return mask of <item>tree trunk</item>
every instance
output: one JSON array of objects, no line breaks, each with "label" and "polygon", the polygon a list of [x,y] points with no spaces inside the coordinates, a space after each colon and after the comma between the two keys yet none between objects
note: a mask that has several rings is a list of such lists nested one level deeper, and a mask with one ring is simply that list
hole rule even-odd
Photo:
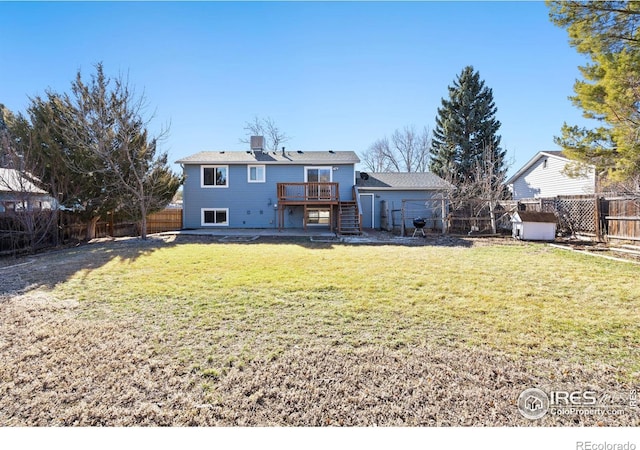
[{"label": "tree trunk", "polygon": [[97,223],[101,217],[97,216],[99,217],[94,217],[88,222],[87,227],[86,236],[86,240],[90,240],[95,238],[96,236],[96,229]]},{"label": "tree trunk", "polygon": [[147,206],[144,202],[144,199],[141,199],[140,208],[141,217],[140,226],[140,236],[142,240],[146,240],[147,238],[147,210],[148,212]]},{"label": "tree trunk", "polygon": [[141,220],[140,223],[140,236],[142,240],[146,240],[147,238],[147,219],[146,215],[143,215]]}]

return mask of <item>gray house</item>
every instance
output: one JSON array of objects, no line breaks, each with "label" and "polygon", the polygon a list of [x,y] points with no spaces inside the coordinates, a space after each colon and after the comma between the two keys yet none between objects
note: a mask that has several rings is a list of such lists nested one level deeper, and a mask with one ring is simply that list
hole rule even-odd
[{"label": "gray house", "polygon": [[50,210],[56,208],[56,201],[44,190],[40,188],[35,184],[38,180],[29,174],[23,173],[15,169],[4,168],[0,168],[0,213],[8,213],[18,211]]},{"label": "gray house", "polygon": [[395,173],[367,173],[363,172],[358,174],[356,184],[361,206],[363,228],[380,228],[390,230],[393,226],[408,229],[413,227],[413,219],[419,217],[426,220],[428,228],[442,228],[443,209],[447,207],[446,198],[448,193],[455,188],[449,183],[431,172]]},{"label": "gray house", "polygon": [[580,176],[570,177],[564,172],[567,166],[573,162],[560,151],[544,151],[538,153],[510,178],[506,183],[509,187],[515,200],[534,198],[542,198],[572,195],[584,195],[593,194],[596,190],[596,180],[595,169],[591,166],[586,166]]},{"label": "gray house", "polygon": [[182,165],[185,178],[183,190],[183,223],[185,228],[294,228],[323,227],[343,233],[360,233],[360,227],[355,194],[355,166],[360,160],[353,151],[286,151],[270,152],[262,150],[262,141],[252,138],[252,151],[211,151],[201,152],[177,161]]}]

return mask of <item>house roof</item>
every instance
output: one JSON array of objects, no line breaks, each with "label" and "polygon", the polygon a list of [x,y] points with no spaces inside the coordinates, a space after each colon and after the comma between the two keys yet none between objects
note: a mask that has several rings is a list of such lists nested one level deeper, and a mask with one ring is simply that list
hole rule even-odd
[{"label": "house roof", "polygon": [[255,152],[249,151],[203,151],[179,160],[175,162],[182,164],[214,164],[218,163],[229,164],[249,164],[253,163],[268,164],[353,164],[361,162],[355,152],[351,151],[333,151],[296,151],[276,152],[259,151]]},{"label": "house roof", "polygon": [[380,173],[361,172],[356,181],[357,187],[365,189],[404,190],[447,190],[454,189],[454,186],[431,172],[413,172],[409,173],[405,172],[395,173],[388,172]]},{"label": "house roof", "polygon": [[516,216],[520,218],[520,221],[525,222],[550,223],[556,223],[557,219],[554,213],[547,212],[525,211],[517,211],[514,215],[514,220]]},{"label": "house roof", "polygon": [[508,185],[513,183],[518,178],[530,168],[539,160],[544,157],[550,157],[560,159],[566,161],[572,161],[561,151],[540,151],[534,155],[532,159],[530,160],[511,177],[504,183]]},{"label": "house roof", "polygon": [[36,178],[29,174],[24,175],[16,169],[0,168],[0,192],[24,192],[36,194],[46,194],[46,191],[36,186],[31,180]]}]

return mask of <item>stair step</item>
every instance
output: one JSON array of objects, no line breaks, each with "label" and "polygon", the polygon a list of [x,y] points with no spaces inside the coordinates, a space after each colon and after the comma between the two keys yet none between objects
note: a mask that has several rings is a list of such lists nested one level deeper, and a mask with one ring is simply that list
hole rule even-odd
[{"label": "stair step", "polygon": [[339,234],[354,234],[358,235],[361,234],[360,227],[360,215],[359,215],[356,201],[341,201],[339,204],[339,215],[340,225],[338,230]]}]

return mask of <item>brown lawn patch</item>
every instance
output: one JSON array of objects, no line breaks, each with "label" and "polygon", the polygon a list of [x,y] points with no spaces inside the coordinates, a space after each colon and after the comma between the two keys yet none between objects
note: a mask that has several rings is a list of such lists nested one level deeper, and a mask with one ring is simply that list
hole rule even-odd
[{"label": "brown lawn patch", "polygon": [[[15,281],[0,300],[0,426],[49,425],[204,425],[243,426],[284,425],[299,426],[582,425],[639,426],[638,409],[629,409],[622,416],[548,416],[533,422],[521,417],[516,408],[517,396],[530,387],[590,389],[602,394],[626,394],[637,387],[637,302],[639,290],[634,270],[619,263],[599,262],[536,245],[435,247],[349,246],[278,240],[267,243],[225,244],[190,240],[184,244],[159,240],[136,245],[135,241],[103,243],[25,259],[0,269]],[[518,285],[504,285],[504,273],[515,261],[525,261],[526,269]]]}]

